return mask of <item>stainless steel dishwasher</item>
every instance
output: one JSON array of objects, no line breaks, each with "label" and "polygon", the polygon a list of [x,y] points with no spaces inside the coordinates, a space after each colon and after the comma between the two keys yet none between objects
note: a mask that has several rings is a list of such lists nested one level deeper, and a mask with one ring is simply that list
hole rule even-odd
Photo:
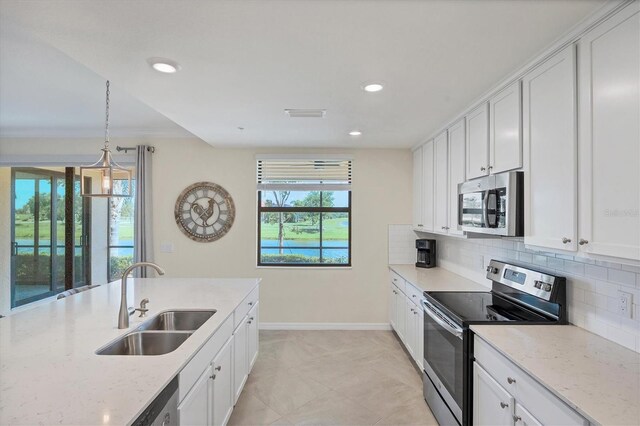
[{"label": "stainless steel dishwasher", "polygon": [[178,377],[176,376],[144,411],[140,415],[132,424],[134,426],[171,426],[178,425]]}]

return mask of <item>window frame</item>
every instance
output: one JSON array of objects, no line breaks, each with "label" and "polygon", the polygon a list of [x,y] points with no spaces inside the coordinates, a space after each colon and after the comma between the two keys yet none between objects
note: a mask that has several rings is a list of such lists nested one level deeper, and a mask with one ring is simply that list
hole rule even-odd
[{"label": "window frame", "polygon": [[[130,245],[112,245],[111,242],[110,228],[111,224],[111,207],[110,196],[107,200],[107,245],[107,266],[106,270],[107,274],[107,282],[114,282],[111,278],[112,274],[111,267],[111,253],[112,249],[129,249],[129,248],[134,250],[134,259],[132,259],[132,263],[135,263],[135,228],[136,224],[135,217],[135,211],[136,207],[135,202],[135,195],[133,198],[133,206],[134,210],[133,219],[133,234],[132,238],[133,243]],[[135,187],[134,181],[132,178],[132,187]],[[115,282],[121,278],[114,278]]]},{"label": "window frame", "polygon": [[[268,190],[257,190],[257,267],[278,267],[323,268],[327,267],[332,268],[348,268],[352,266],[352,192],[349,188],[348,193],[348,207],[266,207],[262,206],[262,192],[268,192]],[[319,225],[320,235],[319,239],[320,243],[319,249],[321,261],[323,250],[340,249],[344,249],[344,247],[323,247],[322,232],[322,213],[348,213],[348,263],[342,263],[263,263],[261,260],[261,252],[263,248],[275,248],[273,247],[262,247],[261,230],[261,221],[262,213],[279,213],[277,212],[296,213],[320,213]],[[311,247],[299,247],[293,246],[286,248],[301,249],[308,249]],[[334,191],[318,189],[321,192],[332,192]],[[297,190],[292,186],[291,191]],[[316,250],[316,247],[311,248]]]}]

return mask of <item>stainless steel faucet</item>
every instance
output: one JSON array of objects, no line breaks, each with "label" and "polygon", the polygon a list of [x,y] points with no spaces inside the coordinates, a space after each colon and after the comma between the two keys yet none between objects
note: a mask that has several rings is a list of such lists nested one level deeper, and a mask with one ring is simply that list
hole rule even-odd
[{"label": "stainless steel faucet", "polygon": [[155,269],[159,275],[164,275],[165,272],[163,268],[156,264],[151,262],[139,262],[133,264],[124,271],[121,281],[121,301],[118,320],[118,329],[124,329],[129,327],[129,310],[127,300],[127,279],[133,270],[139,267],[151,267]]}]

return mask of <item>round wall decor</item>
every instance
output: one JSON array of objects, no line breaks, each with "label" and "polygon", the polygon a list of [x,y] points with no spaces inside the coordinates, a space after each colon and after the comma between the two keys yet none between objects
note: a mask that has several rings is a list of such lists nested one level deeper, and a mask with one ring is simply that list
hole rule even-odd
[{"label": "round wall decor", "polygon": [[209,182],[198,182],[184,189],[176,201],[174,212],[177,225],[184,234],[191,239],[198,242],[210,242],[218,240],[228,232],[234,222],[235,214],[235,206],[229,193],[219,185]]}]

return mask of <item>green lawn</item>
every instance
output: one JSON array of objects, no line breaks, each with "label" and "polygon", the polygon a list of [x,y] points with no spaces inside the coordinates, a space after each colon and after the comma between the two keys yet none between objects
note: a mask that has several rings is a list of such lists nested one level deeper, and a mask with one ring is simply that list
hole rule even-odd
[{"label": "green lawn", "polygon": [[[313,240],[319,238],[319,224],[312,225],[310,221],[305,222],[293,223],[285,223],[284,228],[285,239],[306,240]],[[323,219],[323,240],[348,240],[349,236],[348,220],[347,216],[342,218]],[[278,239],[278,223],[261,223],[261,239]]]},{"label": "green lawn", "polygon": [[[34,236],[34,225],[33,221],[19,221],[17,220],[15,225],[16,239],[32,239]],[[120,223],[119,238],[126,240],[133,240],[133,223]],[[41,239],[50,239],[50,221],[40,221],[40,226],[39,230]],[[57,233],[60,239],[65,234],[64,224],[60,223],[57,226]],[[81,235],[82,231],[82,227],[79,223],[76,227],[76,236]]]}]

